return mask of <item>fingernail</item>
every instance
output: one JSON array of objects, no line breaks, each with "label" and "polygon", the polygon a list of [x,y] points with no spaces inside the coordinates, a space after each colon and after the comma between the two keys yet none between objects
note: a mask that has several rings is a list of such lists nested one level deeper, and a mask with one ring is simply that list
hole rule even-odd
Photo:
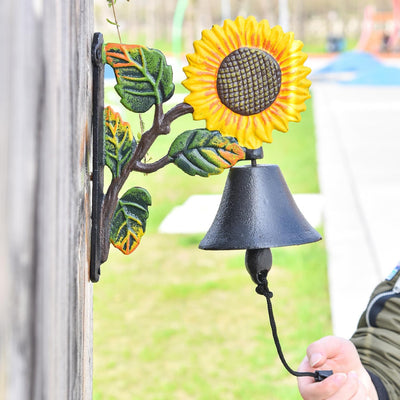
[{"label": "fingernail", "polygon": [[320,362],[323,357],[321,353],[315,353],[310,355],[309,361],[312,368],[313,367],[317,366],[319,362]]}]

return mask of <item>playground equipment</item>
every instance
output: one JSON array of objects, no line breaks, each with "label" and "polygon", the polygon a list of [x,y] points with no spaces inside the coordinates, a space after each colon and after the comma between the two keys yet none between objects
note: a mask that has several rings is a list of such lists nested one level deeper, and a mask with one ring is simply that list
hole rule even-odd
[{"label": "playground equipment", "polygon": [[375,53],[391,53],[400,51],[400,0],[393,0],[392,12],[377,12],[374,6],[369,5],[365,8],[361,34],[357,49],[360,50]]}]

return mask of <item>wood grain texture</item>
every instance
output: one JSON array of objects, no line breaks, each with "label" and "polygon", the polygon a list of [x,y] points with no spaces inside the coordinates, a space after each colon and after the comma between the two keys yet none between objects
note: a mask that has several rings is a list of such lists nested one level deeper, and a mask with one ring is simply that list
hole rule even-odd
[{"label": "wood grain texture", "polygon": [[92,288],[88,274],[90,247],[90,190],[91,116],[91,62],[90,53],[93,25],[92,1],[86,0],[65,1],[51,0],[19,0],[2,4],[0,15],[0,41],[2,52],[0,67],[0,118],[2,125],[0,132],[0,370],[0,398],[10,400],[91,399],[92,389]]}]

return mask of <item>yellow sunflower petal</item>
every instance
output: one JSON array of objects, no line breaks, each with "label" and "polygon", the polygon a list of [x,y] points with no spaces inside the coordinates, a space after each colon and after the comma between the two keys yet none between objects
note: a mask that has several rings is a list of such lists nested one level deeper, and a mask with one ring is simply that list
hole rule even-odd
[{"label": "yellow sunflower petal", "polygon": [[288,121],[286,115],[280,112],[280,110],[275,107],[271,107],[270,110],[273,122],[274,128],[282,132],[287,132],[288,128]]},{"label": "yellow sunflower petal", "polygon": [[[258,129],[257,140],[259,142],[261,142],[258,147],[261,146],[262,142],[268,143],[272,143],[273,140],[272,131],[273,130],[272,125],[267,125],[263,127],[265,129],[259,130]],[[253,148],[257,148],[256,146]]]},{"label": "yellow sunflower petal", "polygon": [[223,29],[232,42],[233,45],[235,49],[241,47],[242,43],[239,32],[238,31],[235,22],[230,20],[225,20],[223,27]]},{"label": "yellow sunflower petal", "polygon": [[260,22],[257,29],[257,33],[256,37],[257,37],[255,44],[258,48],[262,48],[262,45],[264,38],[269,36],[271,31],[271,29],[268,21],[264,19],[265,20],[260,21]]},{"label": "yellow sunflower petal", "polygon": [[255,37],[257,30],[258,24],[255,18],[251,16],[245,20],[244,25],[244,41],[243,45],[246,46],[251,46],[255,45]]},{"label": "yellow sunflower petal", "polygon": [[280,66],[281,64],[281,70],[284,71],[291,70],[292,68],[296,66],[303,65],[307,58],[307,55],[301,52],[300,53],[296,53],[292,55],[290,55],[281,61]]},{"label": "yellow sunflower petal", "polygon": [[248,143],[251,139],[250,140],[248,136],[252,137],[251,136],[247,134],[248,121],[247,117],[243,116],[241,116],[236,118],[236,131],[233,136],[237,138],[238,142],[242,144],[246,147],[250,147]]},{"label": "yellow sunflower petal", "polygon": [[205,68],[201,69],[192,65],[190,66],[188,66],[184,67],[184,71],[186,75],[186,76],[190,77],[194,75],[197,76],[197,75],[202,76],[210,76],[210,79],[215,80],[215,72],[209,69],[210,68]]},{"label": "yellow sunflower petal", "polygon": [[201,57],[199,60],[207,61],[209,63],[213,65],[217,68],[217,67],[220,63],[222,61],[223,57],[219,51],[208,43],[200,40],[196,41],[195,41],[193,45],[196,53],[197,54]]},{"label": "yellow sunflower petal", "polygon": [[215,33],[214,29],[210,29],[212,30],[204,30],[202,33],[202,39],[209,47],[211,50],[212,48],[216,55],[217,53],[219,57],[219,59],[223,59],[230,51],[228,46],[227,48],[225,42],[219,40],[218,36]]},{"label": "yellow sunflower petal", "polygon": [[311,69],[300,66],[301,67],[295,67],[288,71],[282,74],[282,82],[283,80],[285,82],[285,86],[288,85],[293,82],[298,82],[299,87],[300,86],[309,87],[310,85],[310,81],[306,78],[308,75]]},{"label": "yellow sunflower petal", "polygon": [[301,93],[300,88],[296,88],[293,90],[288,89],[286,92],[282,92],[279,97],[278,97],[276,102],[283,103],[283,104],[288,103],[301,104],[305,102],[310,96],[309,91]]},{"label": "yellow sunflower petal", "polygon": [[300,121],[300,115],[301,117],[300,110],[296,109],[296,105],[292,105],[288,103],[284,103],[286,104],[277,104],[276,107],[277,112],[286,114],[287,122],[296,122]]},{"label": "yellow sunflower petal", "polygon": [[298,40],[294,40],[292,45],[291,52],[295,53],[296,52],[300,52],[302,49],[304,45],[304,43],[302,41]]},{"label": "yellow sunflower petal", "polygon": [[[239,16],[235,19],[235,21],[234,22],[238,38],[239,42],[238,40],[239,47],[245,45],[246,27],[246,21],[243,17]],[[251,18],[253,17],[248,17]]]},{"label": "yellow sunflower petal", "polygon": [[218,40],[222,45],[226,51],[225,56],[232,52],[232,51],[236,49],[236,47],[229,36],[228,38],[224,30],[221,26],[217,25],[214,25],[212,29],[215,36],[216,36],[216,40]]},{"label": "yellow sunflower petal", "polygon": [[276,56],[275,57],[277,61],[281,64],[282,60],[286,59],[287,56],[291,54],[291,48],[294,40],[294,36],[293,32],[289,32],[284,35],[284,42],[281,42],[281,47],[277,52]]},{"label": "yellow sunflower petal", "polygon": [[284,35],[282,28],[278,25],[274,26],[271,30],[271,34],[270,41],[271,42],[270,49],[271,54],[274,56],[277,54],[277,49],[280,49],[287,45],[287,41]]},{"label": "yellow sunflower petal", "polygon": [[254,135],[256,142],[260,143],[259,146],[263,143],[261,142],[271,143],[272,141],[272,136],[271,134],[272,130],[272,126],[270,126],[270,129],[266,129],[266,125],[263,125],[263,120],[260,115],[253,117],[251,121],[252,123],[252,128],[254,132]]},{"label": "yellow sunflower petal", "polygon": [[186,80],[181,83],[188,89],[188,90],[202,93],[205,97],[205,92],[213,89],[213,82],[209,80],[199,79],[195,82],[190,81],[190,79],[186,79]]}]

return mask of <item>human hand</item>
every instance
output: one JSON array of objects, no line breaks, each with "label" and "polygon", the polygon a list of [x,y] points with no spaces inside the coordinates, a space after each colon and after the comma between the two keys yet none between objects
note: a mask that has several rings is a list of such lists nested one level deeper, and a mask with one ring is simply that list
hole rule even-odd
[{"label": "human hand", "polygon": [[306,356],[299,367],[299,371],[313,372],[315,369],[328,370],[333,370],[334,374],[321,382],[316,382],[312,377],[302,377],[298,378],[298,385],[300,393],[304,400],[378,400],[377,393],[368,373],[361,363],[359,356],[355,347],[350,341],[342,338],[331,336],[327,336],[313,343],[308,347]]}]

